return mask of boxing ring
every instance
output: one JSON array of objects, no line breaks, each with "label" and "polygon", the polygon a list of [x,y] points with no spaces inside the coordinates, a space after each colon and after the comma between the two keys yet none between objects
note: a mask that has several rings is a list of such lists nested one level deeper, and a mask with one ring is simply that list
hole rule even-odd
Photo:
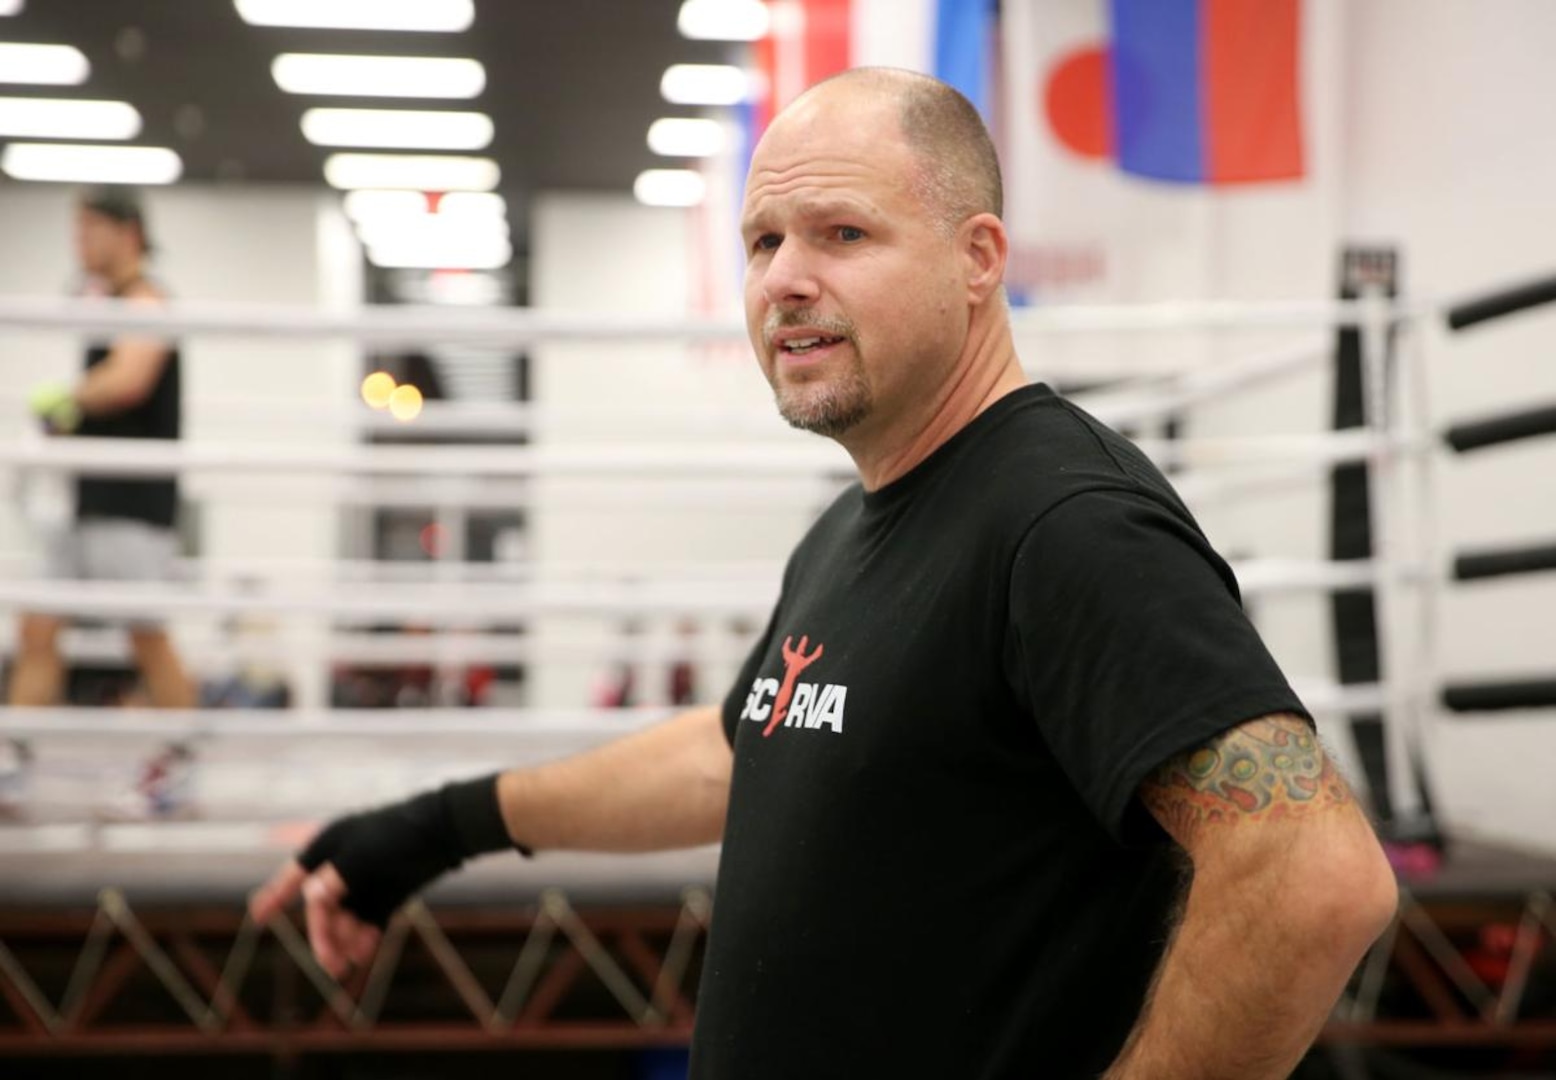
[{"label": "boxing ring", "polygon": [[[242,898],[325,816],[452,777],[574,753],[669,715],[663,692],[673,668],[695,669],[705,699],[721,694],[776,597],[782,561],[739,553],[727,560],[468,560],[457,542],[423,564],[363,559],[185,559],[177,582],[162,585],[38,582],[15,560],[0,567],[0,608],[80,619],[168,619],[193,670],[262,664],[293,688],[290,708],[0,709],[0,737],[34,747],[42,774],[34,813],[0,831],[0,1056],[232,1051],[278,1056],[362,1048],[674,1047],[686,1044],[718,853],[488,860],[438,885],[394,922],[373,965],[339,984],[313,962],[294,923],[259,930],[242,915]],[[1320,488],[1346,467],[1365,474],[1366,557],[1232,557],[1252,614],[1286,596],[1367,597],[1375,607],[1379,677],[1366,682],[1292,670],[1297,691],[1327,726],[1361,715],[1381,717],[1386,752],[1382,776],[1357,777],[1387,799],[1405,887],[1400,919],[1362,965],[1324,1037],[1337,1054],[1356,1045],[1556,1047],[1556,1008],[1546,1014],[1535,992],[1556,962],[1556,851],[1525,857],[1485,844],[1440,841],[1453,823],[1435,818],[1430,795],[1433,729],[1503,709],[1556,709],[1556,670],[1515,678],[1447,680],[1440,673],[1442,603],[1447,590],[1556,569],[1556,541],[1441,551],[1435,523],[1444,461],[1556,433],[1556,403],[1445,426],[1435,424],[1424,365],[1460,331],[1556,301],[1556,278],[1447,303],[1364,295],[1329,302],[1033,309],[1013,313],[1018,348],[1040,376],[1137,440],[1203,518],[1282,492]],[[846,454],[821,440],[750,434],[751,412],[690,404],[656,418],[675,439],[554,441],[578,423],[613,424],[614,413],[522,403],[430,403],[412,424],[397,426],[364,405],[343,403],[284,408],[284,420],[328,425],[359,441],[407,429],[427,438],[501,437],[503,445],[316,445],[199,439],[161,445],[23,435],[0,443],[0,481],[16,494],[39,477],[180,475],[188,501],[240,489],[259,505],[309,499],[343,507],[426,507],[453,533],[473,509],[576,505],[602,513],[637,495],[591,482],[632,480],[646,504],[711,508],[736,516],[781,503],[799,519],[820,509],[853,474]],[[343,314],[259,306],[181,304],[157,312],[104,301],[0,300],[0,331],[52,335],[139,331],[184,339],[329,339],[382,349],[437,343],[518,349],[558,342],[738,350],[745,329],[734,322],[404,308]],[[471,666],[538,666],[561,661],[636,673],[647,700],[632,709],[535,704],[377,709],[333,708],[325,689],[339,669],[425,668],[452,683]],[[1321,372],[1335,357],[1334,332],[1356,335],[1364,422],[1349,431],[1186,435],[1179,424],[1201,408]],[[105,821],[82,811],[110,771],[170,742],[190,749],[202,779],[197,818]],[[1219,344],[1161,361],[1149,356],[1110,365],[1055,344],[1106,338],[1137,354],[1172,333]],[[90,627],[66,634],[72,661],[122,664],[126,647],[116,630]],[[951,914],[925,932],[933,947],[955,948],[972,931]],[[1229,354],[1228,334],[1279,341]],[[266,420],[265,403],[218,404]]]}]

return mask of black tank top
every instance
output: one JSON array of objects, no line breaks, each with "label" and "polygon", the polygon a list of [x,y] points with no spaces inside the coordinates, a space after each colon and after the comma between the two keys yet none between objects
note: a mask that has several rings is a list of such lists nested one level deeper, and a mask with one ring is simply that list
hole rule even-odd
[{"label": "black tank top", "polygon": [[[174,525],[179,495],[177,477],[133,479],[82,475],[77,478],[76,512],[78,520],[110,518],[138,520],[169,529]],[[86,437],[164,439],[177,440],[181,433],[181,393],[180,352],[174,346],[150,395],[136,407],[110,416],[85,417],[76,434]],[[84,370],[89,371],[108,357],[111,346],[97,343],[86,350]]]}]

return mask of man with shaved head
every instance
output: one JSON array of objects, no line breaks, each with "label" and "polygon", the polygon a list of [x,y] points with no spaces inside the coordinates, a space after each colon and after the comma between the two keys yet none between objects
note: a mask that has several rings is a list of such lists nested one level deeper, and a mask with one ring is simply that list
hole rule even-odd
[{"label": "man with shaved head", "polygon": [[1014,349],[1001,283],[1007,252],[997,157],[975,109],[949,86],[906,72],[861,69],[812,87],[773,122],[753,156],[743,211],[748,329],[761,368],[787,421],[845,446],[860,474],[796,547],[771,619],[721,708],[699,709],[572,759],[457,784],[331,824],[254,899],[261,920],[303,893],[315,952],[335,972],[368,960],[386,918],[418,887],[467,858],[495,849],[641,851],[723,841],[714,919],[700,989],[691,1073],[705,1080],[1043,1077],[1047,1078],[1284,1078],[1316,1035],[1356,962],[1393,916],[1396,886],[1370,827],[1316,737],[1309,718],[1242,613],[1233,578],[1166,481],[1134,447],[1040,384],[1028,384]]}]

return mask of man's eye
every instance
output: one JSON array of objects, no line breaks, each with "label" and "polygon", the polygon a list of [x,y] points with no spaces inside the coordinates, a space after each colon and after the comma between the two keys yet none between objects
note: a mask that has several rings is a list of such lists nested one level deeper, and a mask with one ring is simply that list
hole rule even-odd
[{"label": "man's eye", "polygon": [[771,251],[776,249],[782,239],[775,234],[769,234],[760,235],[753,244],[753,251]]},{"label": "man's eye", "polygon": [[837,231],[838,238],[846,243],[853,243],[863,239],[866,236],[862,229],[852,226],[840,226]]}]

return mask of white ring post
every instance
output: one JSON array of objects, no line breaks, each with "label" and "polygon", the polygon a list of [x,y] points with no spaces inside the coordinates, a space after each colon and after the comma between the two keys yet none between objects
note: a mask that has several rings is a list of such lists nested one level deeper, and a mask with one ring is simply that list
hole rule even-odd
[{"label": "white ring post", "polygon": [[1389,339],[1393,315],[1385,298],[1372,286],[1364,293],[1365,316],[1360,325],[1363,378],[1363,400],[1366,429],[1376,441],[1376,451],[1368,460],[1368,493],[1376,614],[1375,623],[1381,683],[1385,688],[1382,716],[1387,757],[1386,775],[1390,802],[1396,821],[1410,821],[1422,813],[1420,794],[1413,781],[1413,757],[1406,727],[1409,702],[1404,652],[1397,646],[1396,626],[1405,613],[1400,604],[1400,557],[1394,517],[1397,494],[1397,460],[1387,450],[1394,427],[1389,366]]}]

